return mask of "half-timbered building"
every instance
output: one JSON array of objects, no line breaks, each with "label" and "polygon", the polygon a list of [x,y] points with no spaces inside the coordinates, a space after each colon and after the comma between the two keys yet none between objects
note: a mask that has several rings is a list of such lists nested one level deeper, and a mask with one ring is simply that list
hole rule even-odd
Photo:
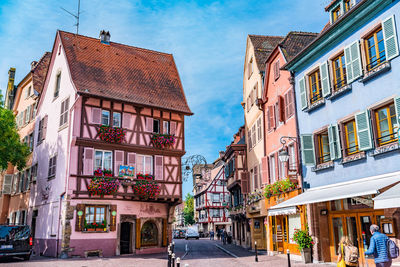
[{"label": "half-timbered building", "polygon": [[111,42],[109,33],[102,31],[99,39],[58,31],[54,43],[52,56],[37,114],[34,162],[38,164],[38,174],[36,186],[32,189],[30,217],[36,219],[35,253],[51,256],[85,256],[93,254],[108,256],[124,254],[157,252],[164,251],[171,238],[174,206],[182,202],[181,157],[185,154],[184,129],[184,117],[192,114],[187,104],[173,55]]},{"label": "half-timbered building", "polygon": [[230,232],[232,227],[230,227],[231,221],[229,217],[228,206],[230,194],[226,187],[224,163],[221,157],[215,161],[212,168],[208,170],[210,174],[210,178],[207,182],[207,178],[203,181],[206,182],[198,187],[194,195],[196,215],[196,222],[199,226],[199,231],[207,235],[212,229],[215,233],[220,229],[224,229]]}]

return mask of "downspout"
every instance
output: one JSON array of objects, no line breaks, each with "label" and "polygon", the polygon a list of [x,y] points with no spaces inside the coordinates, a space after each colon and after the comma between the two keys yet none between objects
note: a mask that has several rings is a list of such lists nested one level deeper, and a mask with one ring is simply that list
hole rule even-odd
[{"label": "downspout", "polygon": [[[67,184],[68,184],[70,161],[68,157],[70,156],[70,150],[71,146],[70,144],[71,130],[73,126],[72,119],[71,121],[72,113],[72,112],[75,108],[75,106],[80,96],[78,95],[70,109],[68,114],[69,118],[68,122],[69,124],[68,131],[67,152],[67,164],[65,176],[64,190],[63,191],[60,195],[59,204],[59,221],[58,225],[57,234],[56,253],[56,257],[58,258],[59,254],[59,243],[60,237],[59,239],[60,234],[61,216],[62,218],[61,213],[62,201],[64,197],[66,194]],[[69,256],[66,254],[62,254],[61,253],[60,258],[66,258]]]}]

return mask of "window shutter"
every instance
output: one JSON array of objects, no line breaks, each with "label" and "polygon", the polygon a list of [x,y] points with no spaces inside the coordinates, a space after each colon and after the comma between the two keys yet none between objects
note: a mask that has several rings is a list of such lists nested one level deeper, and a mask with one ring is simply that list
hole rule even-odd
[{"label": "window shutter", "polygon": [[321,76],[321,80],[322,92],[323,97],[330,95],[331,91],[330,84],[329,71],[328,66],[328,62],[323,62],[319,67]]},{"label": "window shutter", "polygon": [[176,122],[172,121],[170,121],[170,134],[172,135],[176,135],[176,126],[177,126]]},{"label": "window shutter", "polygon": [[288,108],[289,112],[289,117],[290,117],[294,114],[295,110],[294,97],[294,92],[293,88],[289,90],[288,95],[288,102],[291,103],[287,105],[290,107]]},{"label": "window shutter", "polygon": [[[117,211],[117,205],[110,205],[110,212],[111,210],[110,217],[110,231],[116,231],[116,227]],[[114,212],[114,216],[113,214]]]},{"label": "window shutter", "polygon": [[128,153],[127,156],[127,164],[130,166],[134,166],[135,168],[136,162],[136,153]]},{"label": "window shutter", "polygon": [[44,140],[46,137],[47,128],[48,116],[46,115],[43,119],[42,129],[42,133],[41,140]]},{"label": "window shutter", "polygon": [[129,129],[131,129],[131,125],[132,115],[129,113],[123,113],[122,118],[122,128]]},{"label": "window shutter", "polygon": [[282,122],[286,121],[285,120],[285,106],[286,102],[284,100],[282,96],[278,96],[278,99],[279,113],[278,112],[279,120]]},{"label": "window shutter", "polygon": [[92,108],[91,111],[91,123],[94,124],[101,124],[101,109],[99,108]]},{"label": "window shutter", "polygon": [[301,109],[304,110],[308,107],[307,98],[306,87],[304,75],[299,81],[300,96],[301,104]]},{"label": "window shutter", "polygon": [[359,41],[357,40],[350,45],[350,50],[352,67],[353,75],[353,81],[362,76],[362,69],[360,52]]},{"label": "window shutter", "polygon": [[258,188],[258,178],[257,180],[258,176],[258,166],[255,166],[254,168],[253,177],[254,189]]},{"label": "window shutter", "polygon": [[84,150],[83,170],[83,174],[86,175],[93,175],[94,169],[93,165],[94,163],[93,159],[94,149],[85,147]]},{"label": "window shutter", "polygon": [[4,174],[3,186],[2,190],[2,194],[11,194],[12,183],[13,175],[11,174],[6,174],[5,176]]},{"label": "window shutter", "polygon": [[137,218],[135,223],[136,229],[136,234],[135,232],[136,240],[135,247],[136,249],[140,249],[141,247],[141,222],[140,218]]},{"label": "window shutter", "polygon": [[158,180],[163,180],[163,156],[157,156],[156,154],[155,159],[155,179]]},{"label": "window shutter", "polygon": [[242,172],[241,175],[241,188],[242,194],[247,194],[249,191],[249,184],[248,180],[249,174],[248,172]]},{"label": "window shutter", "polygon": [[[76,212],[75,227],[75,231],[82,231],[83,229],[84,223],[84,219],[85,205],[83,204],[77,204],[76,207]],[[80,214],[82,215],[79,215]]]},{"label": "window shutter", "polygon": [[362,151],[368,150],[373,148],[372,138],[372,134],[370,122],[369,113],[368,111],[364,111],[356,114],[355,117],[356,124],[357,136],[359,143],[359,149]]},{"label": "window shutter", "polygon": [[278,105],[274,105],[272,106],[271,107],[271,128],[275,129],[276,127],[276,106]]},{"label": "window shutter", "polygon": [[330,154],[331,160],[333,160],[341,158],[341,150],[339,136],[338,125],[336,124],[334,125],[330,125],[328,128],[328,136],[329,142]]},{"label": "window shutter", "polygon": [[262,158],[261,171],[260,169],[261,173],[261,184],[263,181],[266,182],[268,181],[268,158],[267,156]]},{"label": "window shutter", "polygon": [[149,132],[153,132],[153,125],[154,127],[153,122],[153,118],[146,118],[146,131]]},{"label": "window shutter", "polygon": [[119,167],[124,164],[124,151],[116,151],[118,150],[114,151],[115,155],[114,166],[114,174],[115,176],[119,176]]},{"label": "window shutter", "polygon": [[290,106],[289,97],[290,91],[288,92],[284,95],[284,107],[285,105],[284,114],[285,122],[290,116]]},{"label": "window shutter", "polygon": [[313,139],[313,135],[309,134],[302,134],[304,135],[300,135],[301,145],[302,154],[303,162],[306,165],[315,165],[314,143]]},{"label": "window shutter", "polygon": [[384,40],[386,55],[387,60],[389,60],[399,55],[399,51],[398,47],[396,29],[394,15],[393,15],[383,21],[382,25]]},{"label": "window shutter", "polygon": [[28,106],[26,113],[25,119],[25,123],[29,123],[30,119],[31,115],[30,117],[31,113],[31,106]]},{"label": "window shutter", "polygon": [[270,117],[270,109],[268,105],[267,110],[267,128],[269,132],[271,128]]},{"label": "window shutter", "polygon": [[136,173],[137,174],[144,174],[144,163],[143,165],[144,160],[144,156],[142,155],[137,155],[136,158],[137,156],[136,168],[137,166]]},{"label": "window shutter", "polygon": [[348,46],[344,48],[345,63],[346,67],[346,75],[347,83],[349,84],[354,80],[353,78],[353,74],[351,58],[350,46]]},{"label": "window shutter", "polygon": [[394,103],[396,115],[397,123],[400,128],[400,97],[395,97],[394,99]]}]

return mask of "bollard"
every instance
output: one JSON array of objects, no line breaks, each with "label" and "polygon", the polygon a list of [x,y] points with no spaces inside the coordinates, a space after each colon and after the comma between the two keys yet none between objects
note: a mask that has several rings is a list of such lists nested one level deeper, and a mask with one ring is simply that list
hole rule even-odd
[{"label": "bollard", "polygon": [[175,253],[172,253],[172,257],[171,260],[172,258],[171,263],[171,267],[175,267]]},{"label": "bollard", "polygon": [[169,249],[168,254],[168,267],[172,267],[171,264],[172,253]]},{"label": "bollard", "polygon": [[174,252],[175,243],[173,240],[172,243],[171,250],[173,254]]},{"label": "bollard", "polygon": [[255,241],[255,262],[258,262],[257,246],[257,241]]},{"label": "bollard", "polygon": [[287,249],[287,253],[288,263],[288,267],[291,267],[290,256],[290,251],[291,250]]},{"label": "bollard", "polygon": [[183,267],[189,267],[189,264],[185,264],[185,266]]},{"label": "bollard", "polygon": [[181,258],[177,257],[176,262],[176,267],[180,267],[180,259]]}]

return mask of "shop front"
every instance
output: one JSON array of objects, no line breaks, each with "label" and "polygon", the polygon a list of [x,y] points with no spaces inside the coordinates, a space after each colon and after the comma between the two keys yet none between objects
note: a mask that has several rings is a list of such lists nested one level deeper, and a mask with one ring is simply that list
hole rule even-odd
[{"label": "shop front", "polygon": [[268,226],[269,235],[268,246],[270,251],[277,253],[286,253],[289,248],[290,253],[300,255],[300,251],[298,250],[297,246],[293,240],[293,234],[296,229],[304,229],[306,220],[305,211],[304,206],[280,208],[281,209],[270,209],[274,206],[301,193],[301,189],[296,189],[296,190],[266,199],[265,200],[265,204],[268,211],[269,228]]},{"label": "shop front", "polygon": [[268,230],[267,210],[265,209],[264,200],[258,200],[247,206],[246,211],[246,216],[249,220],[251,237],[251,248],[254,249],[255,242],[257,242],[257,249],[264,250],[268,250],[267,244],[268,236],[267,238],[268,233],[267,228]]}]

